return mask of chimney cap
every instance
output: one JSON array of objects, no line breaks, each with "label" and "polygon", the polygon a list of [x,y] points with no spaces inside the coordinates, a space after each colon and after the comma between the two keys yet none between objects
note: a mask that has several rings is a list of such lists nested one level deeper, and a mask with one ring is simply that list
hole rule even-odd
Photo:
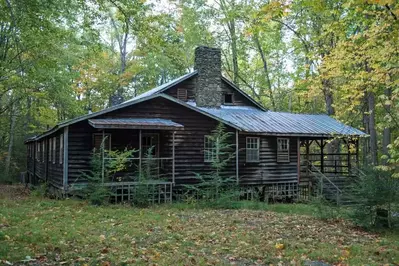
[{"label": "chimney cap", "polygon": [[197,50],[209,50],[220,51],[221,53],[221,48],[213,47],[202,45],[198,46],[194,49]]}]

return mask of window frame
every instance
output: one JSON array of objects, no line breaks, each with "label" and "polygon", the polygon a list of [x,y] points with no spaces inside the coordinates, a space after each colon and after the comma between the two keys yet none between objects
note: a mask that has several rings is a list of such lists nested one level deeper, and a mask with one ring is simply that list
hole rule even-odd
[{"label": "window frame", "polygon": [[216,149],[214,141],[212,139],[212,135],[204,135],[204,162],[207,163],[212,163],[217,157]]},{"label": "window frame", "polygon": [[49,141],[48,150],[49,148],[49,154],[48,161],[51,162],[52,162],[52,145],[53,147],[52,142],[52,138],[51,138],[47,141]]},{"label": "window frame", "polygon": [[45,149],[46,147],[45,142],[47,141],[43,140],[42,143],[42,161],[44,164],[45,160]]},{"label": "window frame", "polygon": [[[277,162],[290,162],[290,138],[277,138]],[[287,156],[287,159],[285,160],[279,159],[279,155],[282,154]],[[286,141],[286,148],[284,149],[281,148],[283,147],[279,144],[283,141]]]},{"label": "window frame", "polygon": [[[260,160],[260,137],[246,137],[246,142],[245,146],[246,150],[246,162],[251,163],[258,163]],[[256,142],[257,148],[248,148],[249,140],[256,140]],[[256,151],[256,159],[251,159],[250,157],[250,153],[247,151]],[[252,153],[251,155],[253,155]]]},{"label": "window frame", "polygon": [[53,137],[52,140],[52,147],[53,145],[52,149],[53,147],[52,158],[52,163],[55,164],[56,160],[56,142],[57,138],[55,137]]},{"label": "window frame", "polygon": [[[148,137],[156,137],[156,142],[155,149],[153,150],[155,154],[152,155],[154,159],[155,158],[159,158],[160,150],[160,137],[159,133],[142,133],[141,138],[141,145],[140,149],[141,155],[144,159],[146,155],[146,151],[152,146],[143,145],[143,138]],[[146,148],[143,148],[144,147]]]},{"label": "window frame", "polygon": [[60,134],[60,143],[59,158],[59,164],[63,164],[64,148],[64,134]]},{"label": "window frame", "polygon": [[[112,134],[110,133],[105,133],[104,131],[104,137],[107,137],[108,135],[109,142],[108,149],[105,147],[104,146],[104,150],[111,150],[112,144],[111,145],[112,138]],[[96,148],[95,145],[95,138],[96,136],[100,136],[102,139],[103,133],[93,133],[92,138],[92,145],[93,149]]]},{"label": "window frame", "polygon": [[35,155],[36,159],[35,157],[36,161],[38,161],[39,163],[40,159],[40,142],[36,142],[36,157]]}]

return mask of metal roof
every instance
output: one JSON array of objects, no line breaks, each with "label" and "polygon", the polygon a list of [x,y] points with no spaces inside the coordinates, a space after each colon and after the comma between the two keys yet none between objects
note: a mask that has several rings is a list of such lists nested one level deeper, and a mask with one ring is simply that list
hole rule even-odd
[{"label": "metal roof", "polygon": [[185,128],[184,126],[171,120],[156,118],[114,118],[110,119],[88,119],[89,124],[95,128],[103,129],[107,128],[108,129],[122,129],[120,128],[127,129],[172,129],[176,130]]},{"label": "metal roof", "polygon": [[[180,83],[198,74],[198,73],[197,69],[195,71],[182,76],[167,83],[161,85],[148,91],[137,96],[131,99],[124,102],[125,103],[137,100],[146,97],[157,94],[159,94]],[[263,110],[267,110],[262,105],[257,102],[251,97],[243,91],[236,85],[226,78],[222,76],[221,80],[225,82],[232,87],[239,93],[246,98],[251,102],[258,107]]]},{"label": "metal roof", "polygon": [[[287,113],[283,112],[263,111],[253,107],[245,106],[221,106],[221,108],[217,108],[195,107],[207,113],[217,117],[221,120],[235,125],[244,131],[254,133],[276,135],[299,135],[318,136],[349,135],[357,136],[366,135],[365,133],[357,129],[342,123],[326,115],[302,114]],[[190,105],[195,106],[195,102],[189,102]]]},{"label": "metal roof", "polygon": [[137,100],[142,98],[147,97],[152,95],[161,93],[175,85],[180,83],[194,76],[199,72],[195,71],[190,73],[189,73],[161,85],[152,89],[137,96],[124,102],[125,103]]}]

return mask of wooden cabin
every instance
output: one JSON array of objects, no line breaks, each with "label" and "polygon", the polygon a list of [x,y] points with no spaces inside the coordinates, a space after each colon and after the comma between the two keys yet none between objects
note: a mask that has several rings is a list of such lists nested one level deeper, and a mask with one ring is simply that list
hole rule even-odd
[{"label": "wooden cabin", "polygon": [[[131,167],[120,179],[106,180],[106,184],[128,186],[134,185],[136,172],[147,162],[143,152],[153,146],[152,159],[155,163],[156,174],[159,178],[158,185],[171,190],[196,181],[194,173],[205,173],[211,171],[210,159],[207,150],[212,149],[208,137],[219,123],[223,123],[232,135],[230,142],[235,145],[236,155],[225,175],[234,176],[239,185],[245,187],[256,187],[275,194],[288,192],[297,194],[300,186],[307,187],[312,185],[312,179],[309,173],[316,171],[328,176],[343,177],[352,175],[351,169],[358,163],[358,139],[365,133],[352,127],[345,125],[326,115],[295,114],[269,111],[241,90],[221,74],[221,50],[213,48],[199,46],[195,51],[195,62],[194,71],[131,99],[95,113],[89,114],[60,123],[45,133],[26,140],[28,161],[27,170],[30,182],[34,183],[42,180],[63,193],[67,193],[80,184],[84,185],[87,181],[82,176],[82,172],[89,170],[93,149],[99,147],[102,142],[108,150],[134,149]],[[333,154],[328,152],[328,141],[338,137],[341,148]],[[109,159],[104,155],[103,160]]]}]

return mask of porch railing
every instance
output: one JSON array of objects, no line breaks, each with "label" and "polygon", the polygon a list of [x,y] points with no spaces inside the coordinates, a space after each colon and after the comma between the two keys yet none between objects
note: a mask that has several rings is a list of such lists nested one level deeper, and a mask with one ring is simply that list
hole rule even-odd
[{"label": "porch railing", "polygon": [[[151,181],[166,181],[170,182],[174,184],[175,181],[174,176],[174,157],[162,157],[146,158],[135,157],[131,158],[127,158],[125,163],[127,167],[121,171],[115,173],[111,176],[111,180],[104,180],[104,182],[119,182],[125,181],[134,182],[138,182],[142,180]],[[105,156],[104,158],[103,171],[106,171],[105,166],[109,161],[115,160],[114,158],[110,158]]]},{"label": "porch railing", "polygon": [[317,192],[318,194],[323,196],[328,199],[333,199],[336,203],[337,205],[340,204],[342,195],[343,193],[341,189],[329,178],[323,173],[315,166],[312,164],[310,164],[309,175],[317,179],[316,181],[318,189]]}]

